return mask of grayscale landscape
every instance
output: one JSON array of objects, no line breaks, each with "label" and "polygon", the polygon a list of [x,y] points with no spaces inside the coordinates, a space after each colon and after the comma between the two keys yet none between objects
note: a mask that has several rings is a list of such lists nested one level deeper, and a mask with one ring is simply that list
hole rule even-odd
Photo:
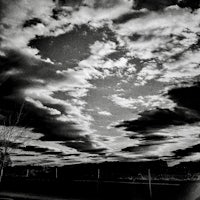
[{"label": "grayscale landscape", "polygon": [[0,0],[0,199],[109,199],[142,200],[149,199],[200,200],[200,57],[200,0]]}]

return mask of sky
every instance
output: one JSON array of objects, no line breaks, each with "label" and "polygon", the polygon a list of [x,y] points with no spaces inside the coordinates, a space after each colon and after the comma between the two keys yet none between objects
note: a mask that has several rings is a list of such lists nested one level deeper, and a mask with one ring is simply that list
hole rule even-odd
[{"label": "sky", "polygon": [[[1,133],[11,130],[13,134],[21,137],[8,137],[13,164],[20,165],[28,164],[43,165],[61,165],[92,162],[117,161],[145,161],[161,159],[172,165],[182,162],[196,161],[200,160],[200,55],[200,16],[199,1],[173,0],[145,0],[67,0],[57,3],[52,0],[1,0],[0,5],[0,125]],[[1,136],[0,143],[4,140]]]}]

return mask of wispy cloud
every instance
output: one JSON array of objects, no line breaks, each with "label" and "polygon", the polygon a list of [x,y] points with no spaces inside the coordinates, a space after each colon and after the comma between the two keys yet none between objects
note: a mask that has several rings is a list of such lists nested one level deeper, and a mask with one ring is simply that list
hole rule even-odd
[{"label": "wispy cloud", "polygon": [[140,96],[136,98],[128,97],[130,98],[121,97],[123,96],[115,94],[108,98],[112,101],[117,105],[123,108],[127,108],[132,109],[141,110],[157,108],[167,108],[172,109],[176,104],[172,101],[170,100],[166,97],[162,96],[162,94],[158,95],[154,95]]},{"label": "wispy cloud", "polygon": [[[197,46],[199,35],[198,37],[199,29],[198,21],[199,15],[199,9],[192,13],[191,14],[190,9],[182,9],[176,6],[173,6],[165,9],[162,14],[148,11],[142,11],[146,14],[139,17],[133,18],[124,23],[113,25],[112,29],[116,34],[120,45],[128,49],[127,56],[131,57],[135,57],[145,61],[146,63],[144,67],[137,73],[136,85],[143,85],[152,80],[157,80],[162,82],[179,81],[189,77],[193,77],[199,73],[197,65],[198,61],[199,48]],[[145,26],[141,26],[141,24],[145,24]]]},{"label": "wispy cloud", "polygon": [[[93,2],[92,4],[87,2],[80,5],[77,10],[76,6],[63,7],[58,15],[56,19],[53,15],[53,10],[56,6],[53,1],[45,0],[41,1],[37,0],[33,2],[34,1],[28,1],[23,0],[8,2],[3,0],[1,3],[1,35],[2,41],[1,48],[14,48],[22,51],[27,54],[36,55],[39,53],[37,49],[34,49],[28,46],[29,42],[37,36],[57,36],[64,33],[71,31],[75,25],[80,25],[87,24],[94,28],[102,26],[106,23],[113,19],[118,17],[123,14],[131,10],[131,2],[124,0],[113,2],[111,5],[108,1],[101,4],[103,5]],[[31,21],[35,20],[35,23],[27,23]],[[23,26],[26,24],[31,24],[28,26]],[[105,5],[109,5],[108,7],[104,7]]]},{"label": "wispy cloud", "polygon": [[137,73],[136,78],[135,85],[138,86],[144,85],[148,83],[148,82],[152,80],[156,80],[162,73],[162,72],[158,67],[156,62],[147,62],[141,70]]},{"label": "wispy cloud", "polygon": [[112,114],[110,112],[106,111],[99,111],[98,114],[100,115],[107,116],[111,116]]}]

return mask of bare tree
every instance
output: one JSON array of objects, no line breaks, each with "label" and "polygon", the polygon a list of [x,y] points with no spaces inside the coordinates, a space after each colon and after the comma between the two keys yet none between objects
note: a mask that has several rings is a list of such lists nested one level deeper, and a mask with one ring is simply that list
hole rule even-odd
[{"label": "bare tree", "polygon": [[[23,128],[17,131],[16,132],[16,127],[19,123],[21,117],[24,104],[20,107],[20,109],[19,113],[16,114],[16,117],[15,117],[11,115],[8,118],[4,120],[4,122],[2,126],[0,126],[0,183],[1,183],[4,172],[4,168],[12,163],[11,162],[10,154],[15,147],[16,149],[17,144],[24,138],[23,134],[25,129]],[[15,118],[13,121],[13,117]]]}]

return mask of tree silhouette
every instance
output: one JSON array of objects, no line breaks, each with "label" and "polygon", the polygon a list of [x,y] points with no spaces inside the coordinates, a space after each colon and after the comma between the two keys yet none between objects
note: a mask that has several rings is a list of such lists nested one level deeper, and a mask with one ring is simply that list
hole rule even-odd
[{"label": "tree silhouette", "polygon": [[25,138],[23,133],[25,132],[25,128],[20,128],[22,129],[18,130],[16,128],[18,125],[21,117],[24,104],[20,107],[20,110],[15,116],[11,115],[4,119],[3,125],[0,126],[0,181],[1,183],[4,172],[4,168],[12,163],[11,162],[10,154],[12,151],[12,150],[17,148],[17,144]]}]

